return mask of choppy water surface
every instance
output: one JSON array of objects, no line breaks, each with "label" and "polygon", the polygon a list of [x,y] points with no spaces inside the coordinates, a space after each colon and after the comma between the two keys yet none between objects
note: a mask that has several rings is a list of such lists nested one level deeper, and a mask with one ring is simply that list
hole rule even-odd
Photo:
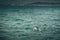
[{"label": "choppy water surface", "polygon": [[[60,40],[60,7],[6,7],[4,8],[0,8],[0,40]],[[37,25],[39,27],[40,31],[37,31],[33,29],[33,25],[34,26]]]}]

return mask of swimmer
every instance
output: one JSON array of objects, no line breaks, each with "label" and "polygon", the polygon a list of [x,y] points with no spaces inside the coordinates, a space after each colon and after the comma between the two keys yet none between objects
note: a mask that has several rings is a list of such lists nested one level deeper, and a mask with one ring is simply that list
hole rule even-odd
[{"label": "swimmer", "polygon": [[38,26],[34,26],[34,30],[39,31],[39,27]]}]

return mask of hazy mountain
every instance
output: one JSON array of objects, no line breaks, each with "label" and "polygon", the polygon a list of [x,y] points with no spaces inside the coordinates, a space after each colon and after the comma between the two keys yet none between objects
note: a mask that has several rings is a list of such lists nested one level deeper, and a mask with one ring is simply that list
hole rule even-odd
[{"label": "hazy mountain", "polygon": [[27,4],[24,6],[60,6],[60,3],[58,2],[35,2],[33,3]]},{"label": "hazy mountain", "polygon": [[60,5],[60,0],[0,0],[0,6],[34,6],[47,5]]}]

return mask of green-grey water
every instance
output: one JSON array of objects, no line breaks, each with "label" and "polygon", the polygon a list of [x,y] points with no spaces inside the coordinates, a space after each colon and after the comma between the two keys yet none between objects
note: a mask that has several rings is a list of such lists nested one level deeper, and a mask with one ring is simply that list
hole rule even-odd
[{"label": "green-grey water", "polygon": [[[60,40],[60,7],[0,7],[0,40]],[[35,25],[39,27],[40,31],[37,31],[33,29],[33,25],[34,27]]]}]

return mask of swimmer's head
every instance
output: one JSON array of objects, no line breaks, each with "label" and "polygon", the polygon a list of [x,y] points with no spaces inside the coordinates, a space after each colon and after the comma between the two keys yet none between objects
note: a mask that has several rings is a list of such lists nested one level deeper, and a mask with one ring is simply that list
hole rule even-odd
[{"label": "swimmer's head", "polygon": [[32,29],[39,31],[39,27],[38,26],[34,26],[34,28]]}]

